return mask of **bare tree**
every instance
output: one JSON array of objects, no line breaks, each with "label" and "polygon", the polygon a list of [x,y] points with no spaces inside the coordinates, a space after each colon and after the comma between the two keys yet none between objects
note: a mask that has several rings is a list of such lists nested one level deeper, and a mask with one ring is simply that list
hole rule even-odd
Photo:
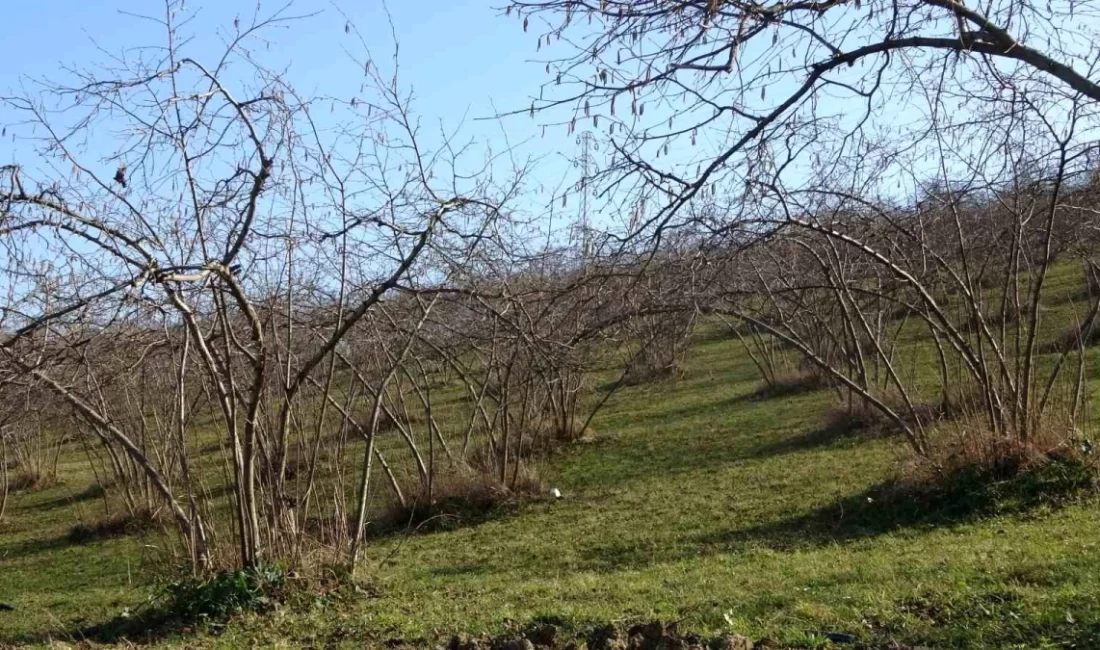
[{"label": "bare tree", "polygon": [[[841,391],[867,402],[905,432],[917,453],[928,453],[927,425],[964,401],[995,435],[1031,442],[1039,429],[1062,363],[1036,376],[1046,277],[1076,232],[1090,194],[1099,86],[1091,77],[1100,56],[1089,26],[1075,19],[1092,11],[1089,3],[1053,3],[1040,8],[1011,0],[975,8],[954,0],[899,3],[605,2],[516,0],[507,8],[545,51],[568,50],[545,61],[549,80],[525,113],[572,131],[579,122],[606,130],[612,156],[588,181],[599,184],[601,199],[625,213],[622,225],[609,231],[624,251],[644,246],[659,257],[672,237],[693,236],[714,262],[707,279],[685,278],[682,306],[731,316],[758,341],[753,353],[766,378],[775,374],[777,343],[792,349]],[[943,405],[931,413],[920,403],[918,380],[900,342],[912,328],[907,323],[922,323],[935,345]],[[1084,245],[1075,254],[1092,260],[1096,250]]]},{"label": "bare tree", "polygon": [[[279,74],[262,66],[257,48],[271,29],[296,18],[282,10],[234,24],[223,52],[190,52],[183,4],[169,1],[157,18],[165,36],[154,59],[137,50],[105,71],[75,72],[75,84],[43,84],[37,94],[3,99],[8,107],[24,115],[37,157],[25,165],[5,167],[0,196],[7,273],[16,280],[4,310],[9,328],[0,346],[7,366],[63,399],[99,441],[120,484],[137,487],[142,500],[168,510],[189,542],[196,568],[212,564],[211,533],[222,526],[203,503],[209,491],[192,469],[207,422],[213,422],[227,462],[237,563],[250,567],[271,556],[302,557],[300,539],[316,472],[305,456],[305,485],[288,483],[288,461],[295,448],[319,449],[325,436],[339,348],[353,330],[381,315],[380,308],[402,286],[416,286],[455,274],[491,234],[506,200],[515,195],[522,169],[507,184],[491,183],[473,168],[465,148],[449,138],[428,147],[396,78],[369,60],[352,62],[363,76],[363,95],[345,101],[301,97]],[[365,494],[373,453],[371,446],[387,381],[376,384],[360,486]],[[139,494],[123,488],[133,507]],[[354,530],[363,530],[361,504]],[[363,535],[354,533],[352,558]],[[47,302],[37,287],[50,285]]]}]

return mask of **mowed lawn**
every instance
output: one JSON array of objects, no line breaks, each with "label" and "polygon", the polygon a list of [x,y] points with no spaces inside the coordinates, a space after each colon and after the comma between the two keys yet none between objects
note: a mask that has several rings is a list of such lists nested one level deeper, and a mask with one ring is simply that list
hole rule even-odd
[{"label": "mowed lawn", "polygon": [[[835,426],[836,395],[822,390],[770,397],[757,394],[757,372],[735,338],[699,337],[680,380],[623,388],[597,417],[592,438],[560,453],[542,470],[548,487],[559,487],[564,499],[531,503],[487,523],[439,533],[392,537],[371,543],[360,571],[366,587],[340,597],[299,598],[272,615],[239,619],[217,634],[165,638],[166,645],[237,647],[364,647],[397,638],[433,646],[453,633],[497,633],[545,620],[575,630],[610,621],[677,620],[681,628],[709,634],[728,630],[800,647],[821,647],[826,632],[841,632],[884,646],[893,640],[942,648],[1100,648],[1100,507],[1093,499],[996,516],[962,516],[934,525],[894,514],[870,497],[909,455],[902,442]],[[92,518],[101,502],[71,499],[87,486],[73,479],[60,487],[15,497],[0,533],[0,600],[17,608],[0,614],[0,643],[79,641],[78,630],[139,605],[151,592],[152,579],[164,570],[159,538],[127,538],[74,546],[64,538],[79,509]],[[75,471],[81,460],[75,455],[65,463]]]}]

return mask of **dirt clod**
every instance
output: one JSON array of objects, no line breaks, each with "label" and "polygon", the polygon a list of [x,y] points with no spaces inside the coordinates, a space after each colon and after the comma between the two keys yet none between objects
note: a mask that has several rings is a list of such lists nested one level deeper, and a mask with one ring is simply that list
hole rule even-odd
[{"label": "dirt clod", "polygon": [[[744,636],[733,633],[726,633],[716,637],[704,637],[688,632],[681,634],[675,622],[653,621],[633,626],[625,630],[610,624],[595,628],[583,640],[553,624],[545,624],[527,629],[525,637],[474,637],[459,635],[452,637],[444,650],[801,650],[764,638],[755,642]],[[833,643],[841,643],[856,650],[932,650],[928,648],[903,645],[863,645],[855,642],[854,634],[828,633]]]},{"label": "dirt clod", "polygon": [[446,650],[484,650],[488,648],[488,644],[479,639],[470,637],[463,634],[453,636]]},{"label": "dirt clod", "polygon": [[606,625],[595,629],[590,635],[588,642],[588,647],[592,650],[625,650],[626,646],[625,642],[621,637],[619,631],[612,625]]},{"label": "dirt clod", "polygon": [[555,647],[559,631],[557,626],[550,624],[545,624],[533,631],[529,636],[530,639],[536,646]]},{"label": "dirt clod", "polygon": [[523,638],[506,641],[498,646],[498,650],[535,650],[534,644],[529,639],[524,638]]},{"label": "dirt clod", "polygon": [[753,650],[753,643],[746,637],[735,634],[724,634],[714,639],[709,643],[710,650]]}]

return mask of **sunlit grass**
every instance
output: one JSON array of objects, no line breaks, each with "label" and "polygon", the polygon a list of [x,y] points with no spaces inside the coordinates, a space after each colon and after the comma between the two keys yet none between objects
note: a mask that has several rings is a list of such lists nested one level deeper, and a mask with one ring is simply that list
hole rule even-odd
[{"label": "sunlit grass", "polygon": [[[943,648],[1100,648],[1100,509],[1089,499],[998,515],[979,512],[944,523],[897,517],[871,503],[856,515],[837,507],[872,494],[890,479],[908,452],[902,440],[828,427],[835,397],[827,389],[771,398],[760,397],[755,369],[735,339],[701,335],[690,352],[683,379],[623,388],[594,421],[596,436],[553,457],[542,472],[564,499],[529,503],[495,520],[450,531],[375,540],[363,559],[362,576],[373,587],[350,599],[300,599],[273,616],[240,619],[218,636],[166,640],[168,644],[229,646],[360,646],[392,637],[433,643],[455,631],[490,634],[549,619],[575,631],[606,621],[668,619],[704,634],[727,630],[799,645],[818,645],[826,631],[841,631],[878,645],[896,640]],[[76,453],[65,455],[64,486],[15,497],[7,523],[0,529],[0,600],[17,608],[0,616],[0,642],[73,640],[74,631],[139,605],[164,564],[158,541],[123,538],[74,547],[63,539],[79,514],[102,514],[97,500],[66,501],[91,481]],[[1051,339],[1081,303],[1059,303],[1046,316]],[[1054,286],[1071,293],[1075,270],[1052,277]],[[1095,349],[1086,368],[1095,374]]]}]

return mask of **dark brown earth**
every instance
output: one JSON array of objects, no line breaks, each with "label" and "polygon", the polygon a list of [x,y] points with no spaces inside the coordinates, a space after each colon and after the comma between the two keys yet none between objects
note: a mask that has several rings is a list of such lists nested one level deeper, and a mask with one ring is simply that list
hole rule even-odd
[{"label": "dark brown earth", "polygon": [[[564,634],[556,625],[545,625],[535,628],[523,636],[485,637],[455,636],[441,650],[800,650],[773,643],[766,639],[753,640],[737,634],[725,634],[715,637],[705,638],[693,633],[680,631],[677,624],[654,621],[624,629],[609,625],[600,627],[581,637]],[[850,648],[854,650],[932,650],[916,646],[893,644],[882,646],[871,646],[855,642],[848,634],[832,634],[837,648]]]}]

